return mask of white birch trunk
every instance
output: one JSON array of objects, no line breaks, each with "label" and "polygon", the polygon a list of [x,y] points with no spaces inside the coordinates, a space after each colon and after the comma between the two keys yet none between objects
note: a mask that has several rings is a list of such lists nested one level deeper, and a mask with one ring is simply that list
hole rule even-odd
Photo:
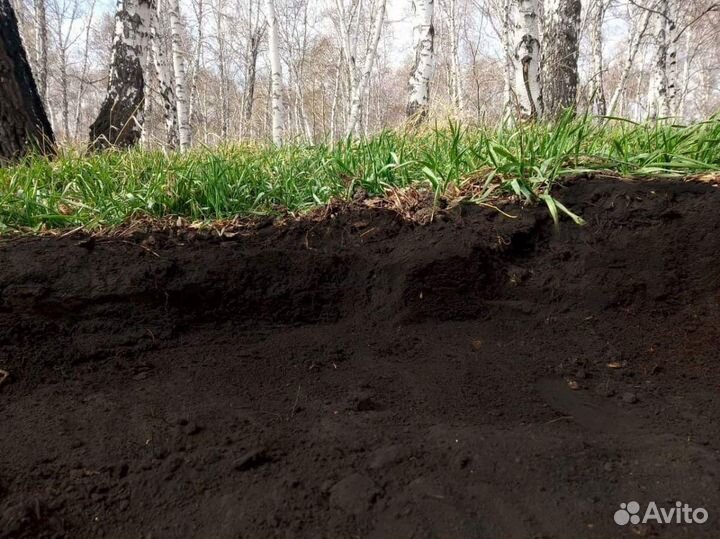
[{"label": "white birch trunk", "polygon": [[168,0],[173,62],[174,79],[175,99],[180,151],[184,152],[190,148],[191,142],[191,134],[189,122],[186,75],[186,67],[184,55],[182,49],[181,34],[181,26],[179,9],[179,0]]},{"label": "white birch trunk", "polygon": [[606,0],[596,0],[591,20],[591,37],[592,73],[591,96],[591,109],[594,115],[603,116],[606,114],[607,103],[604,88],[604,70],[605,72],[603,53],[603,25],[605,17],[606,7]]},{"label": "white birch trunk", "polygon": [[90,144],[98,150],[109,145],[132,146],[141,138],[144,116],[145,83],[147,50],[150,43],[151,26],[155,11],[155,0],[118,0],[115,21],[115,28],[107,94],[97,118],[90,129]]},{"label": "white birch trunk", "polygon": [[680,96],[680,75],[678,65],[678,41],[675,10],[673,8],[672,2],[668,2],[668,9],[666,21],[666,38],[668,42],[667,55],[667,92],[666,115],[671,116],[675,114],[678,108]]},{"label": "white birch trunk", "polygon": [[193,65],[191,81],[191,85],[189,93],[188,114],[189,122],[194,116],[197,105],[198,98],[197,85],[203,56],[204,38],[204,31],[203,27],[204,21],[204,0],[198,0],[197,5],[197,36],[195,54]]},{"label": "white birch trunk", "polygon": [[282,69],[280,53],[280,47],[276,14],[273,0],[265,0],[266,15],[268,26],[268,41],[271,70],[271,90],[272,112],[272,137],[274,145],[281,146],[283,142],[284,116],[284,111],[282,95]]},{"label": "white birch trunk", "polygon": [[[513,10],[513,0],[503,0],[502,9],[502,40],[505,58],[504,67],[503,102],[503,119],[513,112],[514,107],[513,92],[513,87],[515,75],[514,68],[514,58],[513,45],[514,33]],[[476,73],[474,73],[476,85],[476,98],[478,110],[477,118],[480,119],[480,110],[481,96],[480,85]],[[474,54],[473,62],[474,68],[477,62]]]},{"label": "white birch trunk", "polygon": [[217,44],[217,57],[220,80],[221,118],[221,132],[222,140],[227,140],[229,133],[229,99],[228,94],[229,82],[227,74],[225,26],[224,22],[225,16],[222,9],[223,4],[222,0],[217,0],[215,4]]},{"label": "white birch trunk", "polygon": [[513,76],[512,98],[516,114],[520,119],[529,120],[536,120],[543,113],[543,98],[541,82],[539,24],[538,0],[512,0],[512,42]]},{"label": "white birch trunk", "polygon": [[434,0],[413,0],[413,7],[415,18],[414,36],[415,42],[415,59],[408,85],[409,91],[408,102],[406,108],[406,115],[414,122],[418,123],[423,121],[427,118],[429,106],[430,86],[434,70],[435,59],[434,54]]},{"label": "white birch trunk", "polygon": [[41,98],[45,103],[48,87],[48,33],[46,7],[46,0],[35,0],[36,34],[36,43],[37,85]]},{"label": "white birch trunk", "polygon": [[344,7],[344,0],[336,0],[336,5],[339,21],[338,28],[340,36],[340,44],[342,55],[345,59],[345,66],[347,70],[348,79],[350,86],[351,93],[354,93],[354,88],[357,83],[355,56],[352,51],[351,42],[349,32],[349,27],[350,21]]},{"label": "white birch trunk", "polygon": [[566,109],[574,108],[576,104],[578,80],[578,69],[579,43],[578,39],[581,10],[580,0],[545,0],[544,9],[544,29],[543,36],[544,42],[542,66],[543,72],[542,86],[544,114],[551,120],[556,120],[563,114]]},{"label": "white birch trunk", "polygon": [[377,54],[378,45],[380,38],[385,14],[386,0],[378,0],[372,27],[370,41],[366,50],[364,64],[359,76],[356,75],[357,83],[352,84],[351,102],[350,111],[347,127],[347,135],[351,135],[355,132],[360,119],[362,103]]},{"label": "white birch trunk", "polygon": [[173,76],[166,48],[166,44],[160,31],[164,26],[161,16],[163,3],[159,1],[153,22],[151,35],[152,57],[158,82],[160,100],[162,105],[166,131],[166,143],[169,148],[174,149],[178,147],[178,122],[175,89],[173,81]]},{"label": "white birch trunk", "polygon": [[648,89],[648,117],[652,120],[669,116],[670,112],[671,84],[669,67],[671,39],[670,33],[671,25],[669,17],[669,0],[660,0],[657,12],[653,14],[656,27],[656,47],[651,80]]}]

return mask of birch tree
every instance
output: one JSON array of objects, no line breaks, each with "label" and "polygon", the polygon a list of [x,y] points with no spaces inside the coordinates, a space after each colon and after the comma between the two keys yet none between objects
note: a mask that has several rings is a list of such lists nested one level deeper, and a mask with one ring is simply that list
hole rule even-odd
[{"label": "birch tree", "polygon": [[47,98],[48,86],[48,32],[47,15],[46,0],[35,0],[35,8],[36,30],[35,40],[36,54],[37,80],[38,90],[43,101]]},{"label": "birch tree", "polygon": [[[347,85],[347,93],[352,96],[355,92],[355,89],[359,81],[357,70],[356,50],[353,46],[353,40],[351,40],[351,29],[353,22],[357,15],[360,5],[360,1],[354,1],[350,6],[350,11],[346,10],[345,4],[345,0],[335,0],[335,4],[337,11],[337,21],[336,25],[339,35],[341,54],[340,61],[338,65],[338,81],[333,106],[333,124],[339,96],[345,85]],[[345,118],[346,132],[350,114],[349,111],[353,101],[349,101],[348,108],[343,111],[347,114]],[[340,66],[343,62],[347,73],[347,77],[341,77],[339,71]],[[354,129],[354,125],[350,132],[351,134]]]},{"label": "birch tree", "polygon": [[415,58],[409,80],[409,93],[406,114],[414,123],[421,123],[427,118],[429,106],[430,86],[433,74],[435,61],[434,54],[435,50],[434,43],[434,0],[413,0],[413,9],[415,21],[414,31],[415,49]]},{"label": "birch tree", "polygon": [[542,83],[544,114],[550,120],[557,120],[567,108],[575,108],[576,102],[578,81],[579,31],[581,8],[581,0],[545,0],[544,8],[543,59],[542,63],[543,75]]},{"label": "birch tree", "polygon": [[75,112],[73,137],[77,139],[79,131],[81,114],[85,100],[88,83],[87,79],[90,66],[90,61],[89,57],[90,49],[90,39],[97,1],[98,0],[91,0],[91,3],[86,23],[82,59],[82,65],[80,73],[79,82]]},{"label": "birch tree", "polygon": [[[515,82],[516,77],[515,68],[514,33],[514,5],[517,0],[502,0],[502,26],[501,39],[504,53],[505,65],[503,93],[504,100],[503,105],[503,116],[506,117],[508,113],[512,113],[513,107],[515,100],[513,99]],[[480,92],[478,87],[478,102]],[[501,34],[499,33],[496,28],[496,33]]]},{"label": "birch tree", "polygon": [[[347,136],[355,133],[360,120],[363,101],[376,58],[385,15],[386,0],[377,0],[369,40],[366,47],[363,66],[360,72],[357,72],[355,65],[355,57],[350,52],[350,43],[347,28],[343,37],[345,45],[345,57],[351,72],[350,81],[351,91],[350,110],[346,130]],[[342,5],[342,0],[338,0],[338,4]],[[345,23],[341,21],[341,27]],[[344,13],[340,13],[343,18]]]},{"label": "birch tree", "polygon": [[195,12],[197,23],[197,34],[195,46],[195,53],[192,72],[191,83],[189,94],[189,106],[188,116],[190,122],[194,118],[194,114],[196,110],[197,96],[197,90],[198,80],[202,64],[205,41],[204,39],[205,35],[203,27],[204,23],[204,0],[197,0],[195,8]]},{"label": "birch tree", "polygon": [[[153,39],[137,60],[148,67],[142,74],[142,99],[133,93],[134,102],[122,120],[122,108],[114,102],[104,130],[107,134],[110,119],[117,122],[116,135],[135,131],[143,123],[143,139],[180,149],[178,113],[175,61],[181,44],[180,57],[187,61],[188,108],[192,108],[193,135],[210,145],[235,139],[272,138],[272,66],[263,60],[268,42],[264,0],[177,0],[182,10],[192,7],[195,13],[179,13],[173,24],[170,18],[170,0],[151,0],[160,18],[146,27]],[[413,36],[393,35],[392,30],[405,30],[389,17],[381,0],[274,0],[282,71],[283,140],[334,141],[348,134],[371,136],[379,130],[407,123],[410,70],[417,58]],[[717,38],[720,19],[717,0],[668,0],[668,17],[661,17],[663,0],[588,0],[584,6],[583,46],[579,63],[587,85],[583,89],[588,109],[602,116],[604,94],[607,99],[606,116],[626,114],[637,120],[663,115],[657,98],[657,45],[664,39],[667,45],[666,63],[668,115],[702,120],[720,107],[720,68],[715,60],[720,50]],[[434,0],[432,47],[434,72],[425,94],[440,113],[470,112],[477,123],[492,123],[514,110],[523,118],[550,117],[550,77],[537,81],[537,65],[549,72],[548,51],[539,59],[537,51],[558,46],[560,40],[552,37],[551,16],[562,0],[546,0],[544,14],[541,0]],[[44,105],[60,136],[76,139],[91,124],[106,98],[111,57],[116,59],[113,24],[106,0],[14,0],[15,13],[39,84],[43,75],[41,52],[47,47],[47,98]],[[44,5],[48,45],[40,44],[42,12]],[[416,0],[413,27],[424,12],[425,0]],[[117,77],[124,85],[140,79],[132,75]],[[141,0],[126,0],[120,5],[139,4]],[[543,37],[541,21],[546,21],[547,35]],[[397,2],[413,6],[410,0],[393,0]]]},{"label": "birch tree", "polygon": [[478,118],[480,118],[480,111],[481,91],[477,75],[477,62],[485,37],[482,31],[482,23],[486,20],[502,45],[503,93],[503,100],[502,115],[504,119],[518,109],[517,102],[514,92],[516,75],[515,70],[515,49],[514,45],[515,37],[516,0],[472,0],[474,6],[481,12],[480,27],[474,44],[469,45],[473,68],[473,74],[476,85],[476,98],[478,110]]},{"label": "birch tree", "polygon": [[214,7],[217,38],[217,60],[220,79],[220,94],[221,108],[220,112],[221,122],[221,136],[223,140],[227,139],[229,132],[229,89],[228,70],[226,57],[225,16],[223,12],[223,0],[216,0]]},{"label": "birch tree", "polygon": [[667,94],[665,115],[669,116],[673,115],[679,101],[680,79],[679,81],[678,54],[677,15],[672,2],[668,1],[666,20],[667,60]]},{"label": "birch tree", "polygon": [[51,152],[54,146],[53,133],[45,112],[42,100],[38,91],[19,31],[17,18],[9,0],[0,0],[0,74],[0,148],[0,160],[5,161],[19,158],[32,149]]},{"label": "birch tree", "polygon": [[635,13],[640,12],[640,17],[636,26],[631,29],[627,55],[624,64],[618,84],[611,98],[606,112],[608,116],[613,116],[617,107],[618,103],[626,88],[627,82],[636,60],[643,40],[647,32],[652,12],[641,8],[636,8]]},{"label": "birch tree", "polygon": [[[658,0],[653,9],[649,9],[656,22],[656,49],[653,64],[653,70],[648,92],[648,107],[650,119],[681,114],[684,107],[684,93],[686,93],[690,75],[688,59],[690,44],[694,39],[693,27],[710,13],[720,10],[720,4],[714,2],[686,4],[682,4],[675,0]],[[680,39],[686,36],[686,61],[682,79],[679,70],[678,50]],[[681,11],[686,20],[680,25]]]},{"label": "birch tree", "polygon": [[285,55],[285,64],[288,68],[288,81],[293,90],[293,107],[289,108],[293,113],[296,135],[302,135],[305,140],[309,142],[313,141],[313,132],[311,128],[305,103],[306,92],[305,69],[308,60],[309,24],[309,2],[305,0],[298,0],[286,3],[285,10],[286,15],[282,30]]},{"label": "birch tree", "polygon": [[264,36],[265,30],[265,26],[258,26],[251,34],[248,42],[246,67],[245,76],[245,87],[243,109],[243,115],[245,123],[248,127],[252,120],[255,97],[255,90],[257,75],[257,63],[260,50],[260,45]]},{"label": "birch tree", "polygon": [[543,113],[543,95],[541,82],[539,25],[538,20],[538,0],[511,0],[512,45],[513,75],[512,99],[517,116],[524,120],[535,120]]},{"label": "birch tree", "polygon": [[[79,38],[80,34],[74,31],[75,27],[79,20],[81,9],[79,0],[65,1],[61,2],[53,1],[49,3],[48,9],[50,16],[52,41],[55,51],[56,61],[55,65],[56,77],[60,85],[60,122],[56,122],[56,128],[61,125],[61,134],[66,137],[70,134],[70,68],[72,48]],[[47,43],[41,46],[47,47]],[[47,80],[45,84],[47,90]]]},{"label": "birch tree", "polygon": [[178,145],[178,120],[175,89],[168,53],[167,41],[161,30],[166,27],[162,1],[159,2],[155,11],[151,31],[152,56],[157,82],[159,98],[162,105],[165,123],[166,143],[170,149],[175,149]]},{"label": "birch tree", "polygon": [[265,21],[262,17],[262,11],[254,0],[249,0],[247,16],[246,39],[244,56],[245,68],[245,86],[243,96],[243,119],[244,121],[242,133],[251,132],[251,124],[253,116],[256,89],[257,73],[257,66],[261,43],[263,42],[267,26]]},{"label": "birch tree", "polygon": [[189,117],[186,78],[186,65],[184,55],[182,48],[180,13],[179,0],[167,0],[169,8],[170,30],[171,34],[173,63],[175,97],[180,149],[182,151],[187,151],[191,144],[191,133],[189,123]]},{"label": "birch tree", "polygon": [[648,90],[648,107],[650,120],[670,116],[672,88],[676,86],[676,82],[671,78],[673,74],[670,68],[673,55],[671,51],[672,41],[672,33],[674,29],[674,22],[670,17],[670,0],[659,0],[658,9],[651,14],[655,20],[656,40],[656,50],[653,63],[653,71]]},{"label": "birch tree", "polygon": [[459,28],[458,19],[459,15],[457,7],[457,0],[444,0],[446,14],[449,24],[449,35],[451,63],[451,95],[455,109],[460,114],[464,108],[462,74],[460,66],[459,49]]},{"label": "birch tree", "polygon": [[590,89],[591,93],[591,109],[593,113],[599,116],[605,116],[607,107],[604,85],[604,75],[605,69],[603,53],[603,26],[607,7],[606,0],[595,0],[594,4],[591,11],[590,22],[591,58],[592,62],[591,85]]},{"label": "birch tree", "polygon": [[96,119],[90,127],[90,146],[95,149],[101,149],[110,146],[129,147],[135,145],[141,137],[144,116],[145,83],[147,51],[150,42],[151,26],[155,8],[155,0],[118,0],[115,18],[115,27],[110,66],[110,71],[106,97]]},{"label": "birch tree", "polygon": [[268,29],[268,43],[271,71],[271,90],[272,112],[272,140],[275,145],[281,146],[283,142],[284,116],[284,112],[282,90],[282,66],[281,61],[279,35],[275,9],[274,0],[265,0],[266,17]]}]

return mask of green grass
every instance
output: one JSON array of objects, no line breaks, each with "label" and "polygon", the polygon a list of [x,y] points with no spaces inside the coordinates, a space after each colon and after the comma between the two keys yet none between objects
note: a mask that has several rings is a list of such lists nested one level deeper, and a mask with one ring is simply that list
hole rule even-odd
[{"label": "green grass", "polygon": [[366,141],[346,142],[332,146],[289,146],[277,149],[257,144],[209,149],[200,148],[183,155],[138,150],[87,155],[64,151],[56,158],[29,157],[15,167],[0,169],[0,230],[114,226],[134,217],[183,216],[192,222],[288,212],[296,215],[336,198],[347,199],[360,186],[371,195],[382,196],[388,188],[428,187],[440,198],[451,185],[466,187],[472,183],[473,198],[481,201],[503,194],[514,194],[524,203],[544,202],[555,216],[566,211],[561,202],[548,195],[555,180],[589,171],[605,170],[626,176],[684,176],[720,170],[720,119],[689,126],[675,126],[664,123],[639,125],[615,119],[603,122],[587,118],[572,119],[567,117],[553,127],[540,125],[494,129],[465,128],[454,124],[418,133],[385,132]]}]

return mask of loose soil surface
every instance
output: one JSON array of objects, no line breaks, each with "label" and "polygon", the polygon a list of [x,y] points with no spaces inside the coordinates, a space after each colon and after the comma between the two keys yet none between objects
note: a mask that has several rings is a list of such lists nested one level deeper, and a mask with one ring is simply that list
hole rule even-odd
[{"label": "loose soil surface", "polygon": [[[720,189],[709,184],[673,181],[631,182],[584,178],[560,188],[555,195],[589,222],[584,228],[567,221],[555,228],[545,208],[502,207],[514,220],[493,209],[466,205],[439,213],[424,227],[388,211],[357,206],[332,210],[325,220],[262,225],[224,238],[185,229],[135,233],[129,237],[22,237],[0,242],[0,367],[10,374],[0,386],[0,538],[94,538],[445,538],[716,537],[720,536],[720,367]],[[615,525],[612,514],[631,499],[670,508],[678,500],[709,511],[707,524]]]}]

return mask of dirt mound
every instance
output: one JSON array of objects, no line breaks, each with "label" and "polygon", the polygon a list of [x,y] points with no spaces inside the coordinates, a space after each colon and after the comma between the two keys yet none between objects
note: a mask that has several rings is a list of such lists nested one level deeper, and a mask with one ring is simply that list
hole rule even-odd
[{"label": "dirt mound", "polygon": [[448,537],[614,537],[631,532],[613,523],[613,513],[630,500],[670,507],[678,500],[709,511],[707,524],[638,524],[635,533],[668,537],[710,537],[717,534],[720,511],[720,426],[718,348],[720,333],[720,190],[708,184],[661,181],[631,182],[584,179],[567,185],[556,194],[589,224],[554,226],[544,209],[503,208],[516,216],[512,220],[491,209],[467,205],[443,212],[428,226],[417,226],[387,211],[356,208],[335,211],[324,221],[260,227],[225,238],[184,230],[138,233],[131,238],[19,238],[0,243],[0,367],[11,375],[0,387],[0,537],[184,537]]}]

